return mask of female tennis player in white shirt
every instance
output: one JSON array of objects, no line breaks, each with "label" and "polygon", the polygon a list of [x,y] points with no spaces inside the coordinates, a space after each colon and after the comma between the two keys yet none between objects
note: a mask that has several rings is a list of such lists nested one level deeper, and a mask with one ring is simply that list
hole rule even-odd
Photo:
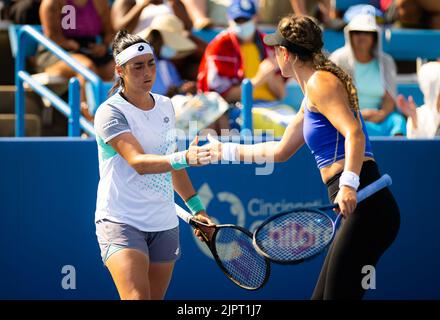
[{"label": "female tennis player in white shirt", "polygon": [[178,220],[175,209],[174,198],[174,190],[181,196],[193,214],[198,214],[198,220],[211,223],[199,198],[184,168],[190,165],[195,166],[209,163],[209,152],[202,147],[197,147],[198,137],[194,139],[188,150],[176,152],[175,114],[170,99],[150,92],[156,77],[156,67],[153,51],[149,44],[138,36],[129,34],[125,31],[119,31],[114,40],[113,51],[116,62],[115,70],[119,78],[113,89],[122,88],[107,100],[98,108],[94,123],[98,147],[100,178],[97,195],[97,206],[95,216],[96,232],[104,263],[111,273],[121,299],[163,299],[169,284],[175,262],[180,256]]}]

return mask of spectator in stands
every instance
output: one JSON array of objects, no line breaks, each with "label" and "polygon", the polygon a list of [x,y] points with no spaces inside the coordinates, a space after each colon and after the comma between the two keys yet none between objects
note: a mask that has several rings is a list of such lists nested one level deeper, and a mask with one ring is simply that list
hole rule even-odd
[{"label": "spectator in stands", "polygon": [[396,95],[396,66],[391,56],[383,52],[381,46],[379,33],[380,31],[376,23],[375,16],[371,14],[359,14],[352,19],[345,29],[345,46],[337,50],[331,55],[330,59],[342,68],[354,78],[358,93],[360,109],[366,123],[367,130],[370,136],[383,136],[406,135],[405,118],[398,113],[394,112],[394,106]]},{"label": "spectator in stands", "polygon": [[313,16],[323,23],[325,27],[330,28],[339,28],[343,26],[342,21],[335,19],[335,13],[334,8],[332,4],[332,0],[316,0],[312,1],[308,0],[290,0],[290,2],[294,11],[296,15],[304,15]]},{"label": "spectator in stands", "polygon": [[156,76],[156,80],[151,91],[155,93],[171,97],[177,94],[196,94],[196,81],[191,81],[183,82],[182,79],[171,60],[175,58],[182,58],[194,52],[196,48],[196,44],[189,39],[187,33],[184,29],[183,24],[179,18],[172,14],[165,14],[154,17],[150,27],[138,34],[143,39],[147,40],[152,46],[156,54],[156,67],[158,71]]},{"label": "spectator in stands", "polygon": [[18,24],[30,24],[37,25],[41,24],[39,16],[39,9],[41,4],[41,0],[12,0],[10,6],[9,13],[10,19],[13,23]]},{"label": "spectator in stands", "polygon": [[423,65],[419,70],[418,77],[420,88],[424,95],[424,100],[425,104],[420,107],[416,106],[412,97],[410,96],[408,101],[400,94],[397,100],[397,104],[400,110],[408,117],[407,128],[407,136],[410,138],[432,138],[436,136],[440,136],[440,62],[430,62]]},{"label": "spectator in stands", "polygon": [[199,68],[198,87],[202,92],[215,91],[219,93],[230,103],[241,100],[241,81],[245,78],[250,78],[254,88],[254,100],[272,101],[282,99],[284,95],[285,83],[279,72],[272,50],[263,43],[262,34],[256,28],[257,12],[255,0],[233,0],[231,5],[228,9],[229,28],[218,35],[208,46]]},{"label": "spectator in stands", "polygon": [[185,29],[190,31],[192,28],[192,23],[183,3],[179,0],[170,0],[166,1],[160,0],[116,0],[112,6],[111,15],[115,30],[127,29],[131,33],[136,34],[148,28],[155,17],[162,14],[175,14],[184,23]]},{"label": "spectator in stands", "polygon": [[6,1],[4,0],[0,0],[0,22],[9,21],[9,14],[10,4]]},{"label": "spectator in stands", "polygon": [[384,24],[387,22],[385,18],[384,12],[380,9],[380,4],[375,1],[370,0],[369,3],[353,5],[347,8],[343,14],[343,21],[347,23],[349,22],[357,15],[365,13],[374,14],[376,18],[376,22],[379,24]]},{"label": "spectator in stands", "polygon": [[297,15],[301,15],[313,17],[325,25],[325,27],[335,29],[342,29],[344,25],[343,21],[336,18],[336,12],[331,0],[260,0],[260,12],[259,14],[261,22],[267,24],[278,24],[279,19],[289,13],[293,12]]},{"label": "spectator in stands", "polygon": [[[72,57],[76,59],[87,68],[96,73],[105,81],[111,81],[114,77],[114,61],[109,47],[112,41],[114,34],[110,19],[110,10],[107,1],[93,0],[43,0],[40,9],[40,17],[45,35],[70,53]],[[37,57],[37,66],[49,75],[60,76],[67,78],[75,76],[79,78],[81,85],[81,112],[91,121],[92,117],[89,113],[85,93],[85,79],[70,68],[65,62],[61,61],[54,55],[50,52],[46,50],[40,50]],[[70,17],[67,16],[75,12],[75,27],[68,25],[66,21],[72,22]],[[73,6],[75,11],[63,11],[63,6],[68,5]]]},{"label": "spectator in stands", "polygon": [[194,28],[200,30],[207,29],[213,26],[213,22],[207,15],[207,10],[208,0],[182,0],[191,19],[193,24]]},{"label": "spectator in stands", "polygon": [[[112,20],[114,23],[115,30],[126,29],[130,32],[137,34],[144,31],[149,27],[156,16],[174,14],[182,21],[185,29],[189,32],[192,30],[192,23],[184,6],[180,0],[170,0],[166,1],[160,0],[116,0],[112,8]],[[180,75],[185,79],[196,81],[197,75],[197,71],[203,54],[206,48],[206,43],[198,38],[189,33],[188,36],[197,45],[197,49],[183,58],[177,59],[172,59]]]},{"label": "spectator in stands", "polygon": [[385,7],[388,11],[389,19],[395,22],[395,27],[410,28],[440,29],[440,1],[426,0],[392,0],[394,1],[386,0],[382,0],[384,9]]}]

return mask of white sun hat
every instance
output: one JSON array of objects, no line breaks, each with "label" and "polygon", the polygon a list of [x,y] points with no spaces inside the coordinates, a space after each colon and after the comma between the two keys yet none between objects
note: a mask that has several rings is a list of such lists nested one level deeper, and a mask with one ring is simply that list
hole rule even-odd
[{"label": "white sun hat", "polygon": [[373,14],[362,13],[352,18],[347,27],[348,31],[357,31],[372,32],[376,32],[378,31],[378,27],[376,22],[376,18]]},{"label": "white sun hat", "polygon": [[153,30],[159,31],[163,39],[164,44],[174,49],[179,55],[184,54],[188,54],[192,52],[196,49],[196,45],[193,41],[188,38],[188,34],[185,30],[182,22],[179,18],[172,14],[162,14],[155,17],[152,21],[151,25],[147,28],[139,33],[138,34],[141,38],[146,39]]}]

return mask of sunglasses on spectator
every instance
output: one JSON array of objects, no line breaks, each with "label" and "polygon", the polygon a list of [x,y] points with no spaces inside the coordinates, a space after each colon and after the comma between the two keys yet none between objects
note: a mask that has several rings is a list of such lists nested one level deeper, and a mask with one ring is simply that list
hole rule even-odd
[{"label": "sunglasses on spectator", "polygon": [[350,33],[358,35],[366,35],[373,34],[376,32],[372,31],[362,31],[352,30],[354,31],[350,31]]},{"label": "sunglasses on spectator", "polygon": [[239,18],[234,19],[235,23],[240,24],[246,23],[247,22],[251,20],[250,18],[239,17]]}]

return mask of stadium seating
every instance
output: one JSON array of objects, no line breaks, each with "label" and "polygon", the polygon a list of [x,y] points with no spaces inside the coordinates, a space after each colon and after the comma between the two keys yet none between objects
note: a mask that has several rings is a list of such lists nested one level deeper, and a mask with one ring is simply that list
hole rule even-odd
[{"label": "stadium seating", "polygon": [[[417,58],[430,59],[436,59],[440,57],[440,30],[425,30],[407,29],[385,28],[382,34],[383,47],[384,51],[388,53],[396,60],[416,60]],[[325,30],[323,34],[324,42],[324,49],[328,52],[332,52],[344,45],[345,41],[343,31]],[[209,43],[222,29],[212,29],[210,30],[193,30],[194,35]],[[261,30],[266,33],[271,33],[276,30],[273,28],[262,28]]]},{"label": "stadium seating", "polygon": [[390,28],[385,30],[383,37],[383,45],[384,51],[388,53],[396,60],[415,60],[416,58],[429,59],[436,59],[440,58],[440,30],[427,30],[405,29],[396,29]]},{"label": "stadium seating", "polygon": [[[282,102],[293,107],[298,111],[301,104],[303,98],[303,94],[299,85],[294,81],[288,81],[286,88],[286,96]],[[418,84],[398,84],[397,87],[398,94],[402,94],[406,97],[412,95],[417,105],[419,106],[423,104],[423,95],[419,88]]]},{"label": "stadium seating", "polygon": [[369,1],[363,0],[335,0],[335,7],[337,11],[344,11],[348,9],[349,7],[361,4],[364,4],[368,2]]}]

